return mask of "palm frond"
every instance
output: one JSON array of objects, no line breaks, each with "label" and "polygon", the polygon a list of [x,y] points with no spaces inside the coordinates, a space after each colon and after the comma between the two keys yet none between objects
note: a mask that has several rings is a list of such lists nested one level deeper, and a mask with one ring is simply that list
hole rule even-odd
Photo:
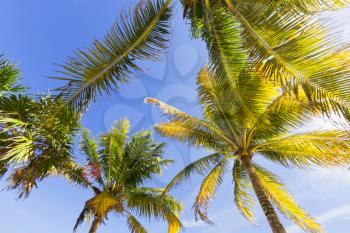
[{"label": "palm frond", "polygon": [[297,99],[294,95],[283,94],[273,100],[262,114],[258,117],[250,129],[250,133],[249,133],[254,140],[265,139],[269,140],[273,137],[283,134],[287,133],[291,129],[302,127],[304,123],[309,121],[318,114],[315,110],[310,107],[307,99],[300,95]]},{"label": "palm frond", "polygon": [[163,193],[161,189],[143,188],[139,188],[130,191],[128,197],[127,204],[128,208],[136,212],[141,216],[149,218],[154,217],[163,219],[175,227],[176,226],[182,229],[182,224],[178,217],[179,212],[182,210],[182,206],[172,197],[168,195],[162,195]]},{"label": "palm frond", "polygon": [[190,178],[190,176],[194,173],[202,174],[215,164],[217,164],[225,157],[220,154],[216,153],[214,153],[197,160],[195,162],[191,163],[179,172],[177,174],[165,187],[163,192],[164,194],[168,192],[173,188],[179,185],[184,181]]},{"label": "palm frond", "polygon": [[283,137],[272,139],[265,143],[258,146],[257,145],[256,152],[261,153],[268,158],[285,166],[293,165],[299,167],[307,167],[312,165],[328,167],[331,166],[348,166],[350,163],[350,153],[349,140],[350,142],[349,132],[335,130],[333,131],[320,131],[301,133]]},{"label": "palm frond", "polygon": [[133,233],[147,233],[147,231],[142,225],[133,215],[129,215],[128,218],[127,222],[129,227],[130,232]]},{"label": "palm frond", "polygon": [[[339,47],[339,40],[336,35],[332,34],[325,24],[310,15],[304,15],[297,12],[286,12],[280,13],[269,4],[265,5],[255,4],[251,2],[235,5],[229,0],[225,1],[232,14],[240,24],[242,31],[243,46],[250,54],[249,59],[252,61],[259,71],[263,72],[265,76],[278,82],[283,87],[293,86],[301,84],[310,95],[309,96],[312,101],[318,101],[321,109],[326,110],[326,106],[331,107],[331,110],[340,113],[340,106],[348,106],[350,89],[346,83],[350,80],[349,71],[349,57],[344,49]],[[343,59],[336,58],[343,57]]]},{"label": "palm frond", "polygon": [[100,164],[106,178],[108,182],[112,182],[112,177],[115,175],[118,168],[118,164],[120,164],[123,159],[123,154],[125,147],[126,139],[129,137],[127,136],[130,127],[130,123],[128,119],[122,119],[124,120],[114,122],[114,125],[107,133],[100,136],[100,144],[102,148],[100,152]]},{"label": "palm frond", "polygon": [[233,20],[230,14],[224,6],[218,1],[214,3],[211,1],[206,1],[202,10],[203,19],[202,21],[203,25],[201,35],[202,39],[206,42],[207,48],[209,52],[210,66],[209,64],[210,70],[215,76],[218,82],[223,81],[235,85],[237,79],[239,74],[246,62],[246,56],[242,48],[242,41],[238,27],[238,23]]},{"label": "palm frond", "polygon": [[253,167],[266,194],[272,202],[276,205],[278,209],[301,228],[306,231],[312,233],[319,233],[323,231],[320,225],[301,208],[298,205],[294,200],[292,196],[288,192],[284,186],[275,175],[263,168],[255,164],[254,163]]},{"label": "palm frond", "polygon": [[80,150],[85,154],[83,155],[87,156],[87,160],[90,162],[98,163],[99,162],[98,145],[96,141],[90,136],[90,132],[86,129],[82,129],[82,130],[81,134],[82,138],[80,145]]},{"label": "palm frond", "polygon": [[101,41],[95,40],[91,48],[86,51],[79,50],[74,57],[69,58],[64,65],[61,65],[63,77],[55,77],[68,83],[59,89],[61,97],[78,110],[84,110],[90,102],[95,101],[97,96],[105,92],[109,95],[112,89],[118,88],[119,84],[127,81],[129,76],[135,71],[141,71],[135,60],[157,60],[159,56],[167,46],[169,38],[169,26],[171,15],[171,11],[169,7],[171,0],[158,0],[154,1],[147,1],[139,7],[136,7],[133,14],[127,13],[121,18],[120,22],[112,27],[112,28]]},{"label": "palm frond", "polygon": [[152,176],[157,174],[161,174],[162,170],[162,164],[170,161],[163,161],[162,159],[166,145],[163,143],[155,143],[152,138],[150,131],[141,131],[132,136],[130,141],[125,145],[125,151],[123,163],[121,165],[121,169],[123,172],[123,181],[124,185],[128,187],[133,188],[152,178]]},{"label": "palm frond", "polygon": [[195,202],[193,206],[195,211],[196,217],[197,219],[198,217],[203,221],[208,223],[212,223],[208,217],[208,213],[209,203],[214,197],[218,187],[222,184],[224,174],[228,165],[228,160],[224,159],[217,164],[205,178],[202,183],[199,191],[196,197]]},{"label": "palm frond", "polygon": [[[222,146],[222,142],[231,143],[230,138],[219,128],[207,121],[198,119],[183,112],[174,107],[167,104],[159,100],[152,98],[146,98],[144,103],[152,104],[158,107],[170,120],[170,122],[156,125],[155,128],[158,132],[164,136],[169,137],[175,137],[181,141],[185,141],[196,146],[203,146],[208,147],[209,145],[220,150]],[[212,140],[214,136],[217,140]]]},{"label": "palm frond", "polygon": [[0,96],[1,96],[6,93],[16,92],[20,92],[25,90],[25,87],[17,84],[19,78],[20,72],[18,68],[13,64],[12,64],[6,59],[1,55],[0,56]]},{"label": "palm frond", "polygon": [[250,193],[248,192],[252,189],[248,175],[243,166],[241,166],[239,161],[235,159],[233,170],[234,192],[234,201],[237,207],[240,212],[249,222],[254,223],[256,222],[256,220],[253,213],[252,214],[252,210],[254,207],[254,200]]},{"label": "palm frond", "polygon": [[78,218],[77,219],[73,229],[73,232],[76,232],[77,229],[85,220],[90,211],[86,206],[85,206],[81,213],[80,213]]}]

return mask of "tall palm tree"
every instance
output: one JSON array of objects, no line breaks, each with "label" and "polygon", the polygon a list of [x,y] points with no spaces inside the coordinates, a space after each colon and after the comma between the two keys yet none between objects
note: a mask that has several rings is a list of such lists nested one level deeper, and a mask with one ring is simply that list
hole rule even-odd
[{"label": "tall palm tree", "polygon": [[123,120],[116,123],[107,133],[100,136],[99,144],[89,136],[89,132],[84,129],[82,134],[81,151],[86,155],[87,165],[84,167],[73,163],[65,173],[69,180],[86,188],[90,188],[93,192],[95,196],[85,202],[84,208],[77,220],[74,230],[89,216],[93,219],[89,233],[95,233],[100,225],[105,221],[110,213],[114,213],[119,217],[126,217],[130,232],[135,233],[146,233],[147,231],[137,219],[137,216],[151,218],[160,218],[166,220],[169,225],[168,233],[177,233],[181,226],[181,223],[178,218],[178,215],[181,210],[181,205],[172,197],[168,195],[162,195],[163,189],[149,188],[144,186],[145,182],[150,180],[154,174],[160,174],[162,165],[168,165],[171,161],[162,159],[162,155],[164,151],[165,144],[159,144],[153,141],[149,131],[142,131],[128,138],[129,120]]},{"label": "tall palm tree", "polygon": [[32,97],[23,95],[8,95],[0,97],[0,177],[4,176],[8,171],[9,175],[8,181],[9,183],[8,189],[17,189],[19,192],[19,197],[27,197],[30,193],[33,187],[37,187],[37,182],[58,171],[63,172],[66,165],[71,159],[74,137],[79,125],[80,116],[67,109],[62,101],[58,100],[54,101],[49,97],[44,97],[36,100]]},{"label": "tall palm tree", "polygon": [[155,61],[159,59],[164,49],[166,49],[170,34],[169,27],[171,16],[171,11],[169,6],[172,0],[156,0],[154,1],[149,0],[140,2],[133,11],[125,13],[117,24],[116,23],[101,41],[95,40],[91,48],[86,51],[79,50],[75,54],[75,56],[68,59],[65,64],[61,65],[60,77],[55,78],[63,80],[67,83],[62,88],[55,89],[61,93],[59,95],[76,110],[80,111],[85,109],[96,97],[104,92],[108,94],[114,89],[118,89],[119,84],[127,82],[133,72],[143,70],[137,65],[137,60],[150,60]]},{"label": "tall palm tree", "polygon": [[312,166],[321,166],[325,167],[346,165],[350,164],[350,138],[349,133],[341,130],[321,131],[294,131],[316,113],[317,109],[309,107],[307,97],[300,95],[298,100],[293,95],[281,94],[281,90],[262,77],[262,73],[246,65],[234,80],[217,77],[206,68],[202,69],[197,79],[199,102],[202,106],[203,118],[196,118],[185,113],[156,99],[149,98],[145,101],[156,105],[169,117],[170,122],[157,124],[155,128],[157,132],[164,136],[184,142],[194,146],[207,148],[214,153],[201,158],[187,166],[174,177],[165,189],[165,193],[189,177],[193,173],[207,174],[202,183],[194,204],[195,214],[203,220],[209,222],[207,215],[209,202],[222,182],[225,171],[230,171],[234,182],[234,201],[240,212],[251,222],[256,221],[252,212],[253,200],[250,190],[253,190],[271,227],[273,233],[282,233],[286,232],[278,217],[275,208],[304,230],[311,233],[322,232],[321,226],[301,208],[297,204],[278,177],[255,162],[256,157],[263,157],[285,167],[291,167],[306,168]]}]

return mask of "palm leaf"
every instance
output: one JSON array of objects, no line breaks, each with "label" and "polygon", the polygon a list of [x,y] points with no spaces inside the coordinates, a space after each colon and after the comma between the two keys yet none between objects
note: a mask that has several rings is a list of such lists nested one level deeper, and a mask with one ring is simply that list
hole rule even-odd
[{"label": "palm leaf", "polygon": [[[342,48],[339,49],[339,40],[336,35],[332,34],[325,24],[309,15],[304,15],[297,12],[284,12],[281,14],[275,9],[271,9],[271,4],[263,5],[256,3],[248,2],[247,4],[235,5],[229,0],[225,0],[226,4],[235,18],[240,23],[242,30],[242,38],[244,42],[243,46],[250,54],[249,58],[259,70],[264,73],[265,77],[268,77],[279,82],[282,87],[294,86],[301,84],[309,96],[310,100],[319,102],[319,106],[322,110],[327,111],[331,110],[341,113],[341,106],[348,106],[350,89],[346,83],[350,80],[349,71],[348,53]],[[253,10],[259,9],[259,12]]]},{"label": "palm leaf", "polygon": [[123,159],[123,155],[125,143],[128,136],[127,136],[130,127],[130,123],[128,119],[126,119],[119,121],[115,122],[114,126],[110,130],[107,134],[101,135],[100,140],[100,144],[102,148],[100,152],[101,156],[100,159],[100,163],[101,167],[104,171],[104,175],[106,176],[108,182],[112,181],[113,176],[115,176],[118,168],[118,164],[120,164]]},{"label": "palm leaf", "polygon": [[81,132],[82,139],[80,145],[80,150],[87,156],[87,160],[92,162],[97,163],[99,162],[98,145],[96,141],[92,138],[90,136],[90,132],[86,129],[82,129],[82,134]]},{"label": "palm leaf", "polygon": [[[158,218],[162,218],[167,221],[170,225],[174,226],[178,226],[178,228],[182,228],[182,224],[178,217],[178,213],[182,210],[182,206],[172,197],[168,195],[161,195],[163,194],[162,190],[158,189],[144,188],[140,188],[129,191],[128,196],[127,205],[130,209],[136,212],[141,216],[149,218],[154,217]],[[172,226],[168,229],[174,229]]]},{"label": "palm leaf", "polygon": [[[206,146],[211,145],[218,149],[222,147],[221,142],[231,143],[230,138],[220,129],[214,125],[206,121],[198,119],[175,108],[159,100],[152,98],[146,98],[144,103],[152,104],[156,106],[169,118],[171,122],[157,125],[155,127],[157,131],[165,136],[173,137],[177,138],[182,141],[189,140],[185,142],[191,143],[197,146]],[[213,140],[213,137],[221,139],[219,140]],[[194,137],[190,137],[192,134]]]},{"label": "palm leaf", "polygon": [[120,22],[113,26],[102,41],[95,40],[91,48],[86,51],[79,50],[74,57],[69,58],[64,65],[61,65],[61,72],[64,77],[56,77],[56,79],[66,80],[67,84],[56,90],[60,91],[60,96],[73,106],[76,110],[84,110],[90,102],[95,101],[97,96],[105,92],[110,95],[111,90],[118,87],[120,83],[126,82],[133,71],[137,71],[141,70],[135,62],[136,59],[147,60],[157,60],[162,51],[167,47],[167,43],[169,39],[169,24],[171,16],[171,12],[169,6],[172,1],[155,0],[157,1],[147,1],[139,7],[135,8],[135,12],[131,16],[127,14],[121,18]]},{"label": "palm leaf", "polygon": [[292,196],[288,192],[284,186],[275,175],[271,173],[265,169],[255,164],[254,169],[264,190],[266,194],[272,202],[276,205],[278,209],[301,228],[306,231],[312,233],[319,233],[323,231],[320,225],[301,208],[298,205],[294,200]]},{"label": "palm leaf", "polygon": [[128,222],[129,229],[131,233],[147,233],[146,229],[145,229],[142,225],[133,215],[129,215],[128,218],[127,222]]},{"label": "palm leaf", "polygon": [[193,206],[195,211],[196,217],[197,219],[198,217],[203,221],[204,221],[208,223],[212,223],[209,219],[207,215],[210,200],[214,197],[217,190],[218,186],[220,186],[223,180],[223,176],[226,170],[228,163],[227,159],[223,159],[217,164],[205,178],[202,183],[199,191],[196,197],[195,202]]},{"label": "palm leaf", "polygon": [[179,172],[177,174],[167,185],[164,189],[163,194],[164,192],[164,194],[168,192],[173,188],[179,185],[185,180],[189,179],[192,174],[192,173],[196,173],[201,174],[207,170],[214,164],[215,164],[219,163],[222,158],[223,160],[223,156],[217,153],[214,153],[197,160],[195,162],[191,163]]},{"label": "palm leaf", "polygon": [[20,71],[18,70],[14,64],[12,64],[6,59],[1,55],[0,56],[0,96],[4,94],[4,93],[13,92],[20,92],[25,90],[25,87],[21,85],[16,84],[19,78]]},{"label": "palm leaf", "polygon": [[256,146],[256,152],[262,153],[263,155],[272,160],[286,166],[292,165],[300,167],[305,167],[313,165],[329,167],[330,166],[348,166],[350,163],[350,151],[349,142],[350,140],[348,132],[335,130],[333,131],[320,131],[301,133],[289,136],[271,139],[266,143]]}]

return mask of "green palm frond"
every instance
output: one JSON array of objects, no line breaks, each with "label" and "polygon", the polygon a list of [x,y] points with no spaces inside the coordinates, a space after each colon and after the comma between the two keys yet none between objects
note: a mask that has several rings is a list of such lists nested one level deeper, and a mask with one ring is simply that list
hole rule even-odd
[{"label": "green palm frond", "polygon": [[304,123],[310,121],[313,117],[318,115],[318,112],[310,107],[307,99],[300,96],[297,98],[293,95],[289,95],[283,94],[275,99],[270,103],[266,109],[256,120],[252,125],[250,129],[250,134],[253,138],[253,140],[257,140],[266,138],[269,139],[275,136],[287,133],[290,129],[295,128],[302,127]]},{"label": "green palm frond", "polygon": [[223,180],[223,177],[228,165],[228,161],[225,159],[223,159],[215,166],[205,178],[201,184],[200,190],[197,195],[193,206],[197,219],[198,217],[203,221],[208,223],[212,223],[211,222],[207,215],[208,210],[209,206],[209,203],[214,196],[218,188],[221,184]]},{"label": "green palm frond", "polygon": [[90,136],[90,132],[86,129],[82,129],[81,135],[82,139],[80,145],[80,150],[87,156],[87,160],[96,163],[98,163],[99,159],[98,149],[98,145],[96,141]]},{"label": "green palm frond", "polygon": [[246,61],[246,56],[242,48],[242,42],[237,23],[232,18],[230,14],[224,6],[218,1],[216,3],[212,4],[207,0],[202,9],[203,13],[203,25],[201,35],[202,39],[206,42],[209,55],[210,62],[209,64],[211,72],[215,74],[215,78],[219,80],[218,83],[222,80],[225,82],[232,82],[234,86],[236,80]]},{"label": "green palm frond", "polygon": [[17,69],[15,65],[10,63],[10,62],[1,55],[0,56],[0,96],[1,96],[6,93],[16,92],[20,92],[25,90],[25,87],[17,84],[19,77],[20,73],[19,69]]},{"label": "green palm frond", "polygon": [[349,133],[345,131],[339,131],[336,130],[332,131],[319,131],[303,133],[272,139],[265,143],[257,146],[256,152],[261,153],[269,159],[287,166],[292,165],[300,167],[306,167],[312,165],[329,167],[327,166],[348,166],[350,163],[350,151],[349,142],[350,140]]},{"label": "green palm frond", "polygon": [[73,229],[73,232],[76,232],[77,228],[85,221],[89,214],[90,216],[91,214],[91,210],[88,209],[88,206],[85,206],[81,213],[80,213],[78,218],[77,219]]},{"label": "green palm frond", "polygon": [[[278,13],[278,9],[271,9],[271,4],[261,5],[257,3],[255,8],[252,2],[236,5],[229,0],[225,1],[233,16],[240,24],[242,31],[243,46],[250,54],[249,58],[254,64],[258,70],[264,73],[265,77],[278,81],[282,87],[294,86],[299,84],[308,89],[309,96],[312,101],[318,101],[321,109],[326,110],[326,106],[331,107],[331,110],[339,112],[341,106],[348,106],[348,98],[350,91],[349,86],[343,84],[350,80],[349,71],[350,70],[348,53],[344,52],[344,48],[339,48],[339,40],[336,35],[332,34],[325,24],[309,15],[304,15],[297,12],[290,12]],[[259,12],[255,12],[254,9],[259,9]]]},{"label": "green palm frond", "polygon": [[121,165],[123,171],[125,171],[123,175],[123,182],[126,186],[130,187],[134,187],[142,183],[146,180],[152,178],[152,175],[161,174],[162,170],[162,165],[165,164],[170,163],[170,160],[163,160],[162,158],[165,148],[165,143],[160,143],[158,144],[153,141],[150,131],[142,131],[135,134],[131,139],[125,146],[125,156],[127,157]]},{"label": "green palm frond", "polygon": [[177,174],[167,185],[164,189],[164,193],[168,192],[173,188],[179,185],[184,181],[190,178],[190,176],[194,173],[202,174],[215,164],[218,164],[223,157],[221,154],[215,153],[214,153],[197,160],[195,162],[191,163],[179,172]]},{"label": "green palm frond", "polygon": [[79,50],[74,57],[69,58],[65,64],[60,66],[63,77],[56,77],[56,79],[66,80],[67,84],[59,89],[61,97],[78,110],[84,110],[90,102],[95,101],[96,97],[104,92],[109,94],[112,89],[118,88],[119,84],[127,81],[129,76],[135,71],[140,71],[141,69],[134,60],[157,60],[159,56],[167,46],[169,38],[169,26],[171,15],[171,11],[169,7],[171,1],[155,0],[157,1],[147,1],[139,7],[136,8],[132,15],[125,14],[121,19],[119,23],[113,26],[102,41],[95,40],[91,48],[86,51]]},{"label": "green palm frond", "polygon": [[237,207],[240,212],[249,222],[254,223],[256,222],[256,220],[253,213],[252,214],[252,210],[254,207],[254,200],[250,193],[251,187],[252,189],[248,175],[244,168],[237,159],[234,164],[233,171],[234,189],[234,201]]},{"label": "green palm frond", "polygon": [[127,204],[128,208],[129,208],[140,215],[150,218],[153,217],[162,218],[170,224],[174,224],[180,227],[181,229],[182,225],[178,217],[179,212],[182,210],[182,206],[172,197],[168,195],[163,195],[162,189],[144,188],[139,188],[130,191],[128,197]]},{"label": "green palm frond", "polygon": [[146,229],[142,226],[142,225],[133,215],[129,215],[127,220],[130,232],[133,233],[147,233]]},{"label": "green palm frond", "polygon": [[259,0],[257,1],[247,1],[249,4],[249,2],[256,3],[254,4],[259,3],[259,5],[268,6],[272,8],[273,9],[278,10],[282,12],[297,12],[301,14],[312,14],[319,13],[323,11],[336,10],[344,7],[349,5],[350,3],[348,0],[330,0],[332,1],[326,0],[292,0],[294,1],[285,0],[276,2],[272,2],[267,0]]},{"label": "green palm frond", "polygon": [[1,160],[7,160],[11,163],[13,163],[17,164],[21,162],[26,162],[31,158],[35,156],[35,148],[34,141],[31,134],[28,136],[20,136],[10,137],[12,138],[7,140],[11,142],[5,147],[6,153],[0,157]]},{"label": "green palm frond", "polygon": [[101,167],[104,171],[104,175],[105,175],[108,182],[111,182],[112,177],[116,175],[118,164],[120,164],[123,159],[124,147],[126,140],[129,137],[127,136],[130,127],[130,123],[128,119],[125,119],[120,121],[115,122],[114,126],[110,130],[110,131],[105,134],[100,136],[100,144],[102,148],[100,154],[100,163]]},{"label": "green palm frond", "polygon": [[323,231],[320,225],[301,208],[298,205],[294,200],[291,194],[289,194],[285,187],[281,182],[275,175],[263,168],[255,164],[254,165],[254,170],[259,178],[259,180],[265,192],[272,202],[276,205],[279,210],[300,227],[304,230],[311,233],[319,233]]}]

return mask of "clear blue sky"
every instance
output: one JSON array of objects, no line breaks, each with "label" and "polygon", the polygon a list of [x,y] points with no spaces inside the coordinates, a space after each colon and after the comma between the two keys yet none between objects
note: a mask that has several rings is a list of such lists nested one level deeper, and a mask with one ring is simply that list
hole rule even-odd
[{"label": "clear blue sky", "polygon": [[[55,63],[60,63],[76,49],[88,47],[93,38],[101,38],[106,31],[118,18],[121,9],[125,9],[131,2],[126,0],[33,0],[29,1],[11,0],[0,0],[0,20],[1,24],[0,51],[19,65],[22,71],[22,81],[29,86],[32,93],[41,93],[60,84],[45,77],[55,74]],[[148,96],[157,97],[194,114],[198,113],[198,107],[196,107],[195,76],[200,67],[206,63],[207,57],[204,46],[198,41],[190,41],[188,34],[188,28],[181,18],[181,10],[177,5],[173,25],[173,36],[170,48],[162,63],[142,63],[147,74],[137,74],[130,84],[123,86],[121,93],[116,93],[109,97],[100,98],[83,119],[83,124],[97,134],[105,131],[113,121],[125,117],[130,118],[134,126],[133,131],[148,129],[161,119],[158,112],[143,104],[143,97]],[[0,193],[0,233],[61,233],[72,232],[72,227],[86,200],[93,194],[89,191],[71,186],[59,178],[51,178],[39,184],[39,189],[34,191],[30,198],[24,201],[17,201],[15,192],[4,191]],[[281,176],[300,204],[323,224],[329,233],[348,233],[350,218],[350,172],[341,169],[329,171],[321,169],[303,171],[282,169],[265,161],[260,161]],[[233,190],[231,178],[227,176],[211,209],[211,217],[216,223],[213,227],[195,222],[191,208],[195,193],[198,189],[199,177],[194,178],[192,182],[177,189],[174,194],[185,203],[186,210],[182,217],[187,228],[186,232],[197,233],[211,233],[216,232],[227,233],[244,232],[249,233],[270,232],[259,207],[255,210],[259,221],[259,227],[251,226],[239,214],[233,205]],[[156,177],[152,185],[161,187],[184,165],[208,152],[190,149],[183,145],[157,137],[158,140],[170,142],[165,156],[177,160],[177,164],[164,171],[163,177]],[[106,226],[101,226],[100,233],[128,233],[124,220],[111,215]],[[341,24],[345,41],[350,41],[350,26],[345,24],[350,20],[350,10],[346,9],[339,14],[331,15],[334,22]],[[166,232],[164,223],[147,223],[149,232],[158,233]],[[291,223],[283,219],[290,233],[298,233]],[[87,232],[88,225],[84,224],[77,232]],[[323,122],[312,122],[318,127],[322,127]],[[0,187],[4,187],[5,183],[1,180]]]}]

